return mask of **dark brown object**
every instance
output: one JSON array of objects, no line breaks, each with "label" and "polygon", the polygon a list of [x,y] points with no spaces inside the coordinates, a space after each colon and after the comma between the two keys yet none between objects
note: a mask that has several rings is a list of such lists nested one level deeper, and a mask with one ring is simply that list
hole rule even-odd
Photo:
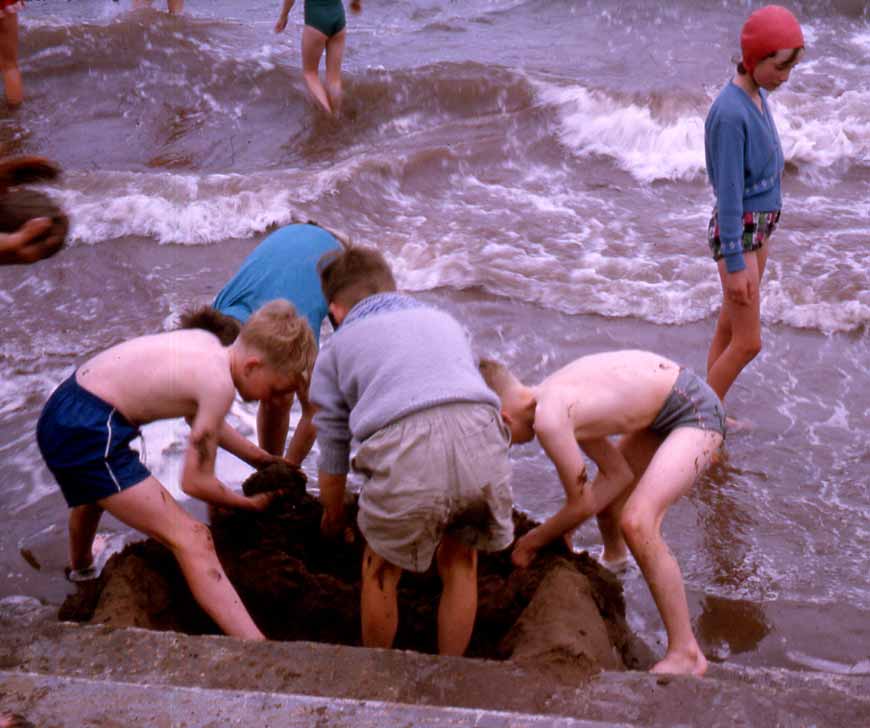
[{"label": "dark brown object", "polygon": [[61,170],[56,164],[45,158],[36,156],[15,156],[0,161],[0,191],[16,186],[56,179]]},{"label": "dark brown object", "polygon": [[[8,234],[16,232],[31,219],[43,217],[52,219],[52,224],[43,235],[33,240],[30,244],[36,244],[50,237],[58,237],[61,242],[65,240],[69,227],[69,220],[60,207],[45,194],[36,190],[22,189],[13,189],[0,196],[0,233]],[[2,163],[0,163],[0,175],[2,175]]]},{"label": "dark brown object", "polygon": [[[264,513],[213,508],[210,512],[212,535],[221,563],[255,622],[270,639],[312,641],[351,645],[360,644],[360,575],[364,540],[357,530],[354,542],[326,542],[320,537],[321,504],[307,491],[303,472],[277,464],[252,475],[242,487],[246,495],[277,491],[281,494]],[[651,654],[627,629],[620,583],[585,554],[570,554],[561,540],[542,550],[530,568],[514,569],[508,551],[479,554],[477,618],[467,656],[491,659],[514,659],[528,668],[540,669],[552,680],[575,682],[601,669],[645,668],[652,664]],[[218,632],[217,628],[197,606],[170,551],[152,540],[132,544],[109,560],[99,579],[77,585],[77,593],[68,598],[60,611],[60,618],[118,627],[129,626],[200,634]],[[426,574],[403,573],[398,592],[400,614],[396,648],[436,653],[437,609],[442,586],[434,565]],[[514,517],[518,537],[537,524],[516,511]],[[355,521],[356,505],[351,503],[349,516]]]}]

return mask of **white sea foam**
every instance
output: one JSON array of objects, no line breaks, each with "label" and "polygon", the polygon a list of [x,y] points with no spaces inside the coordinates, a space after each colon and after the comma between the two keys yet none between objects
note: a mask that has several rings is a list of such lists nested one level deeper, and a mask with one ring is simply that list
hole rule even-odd
[{"label": "white sea foam", "polygon": [[669,122],[656,118],[650,107],[615,99],[603,91],[591,91],[581,85],[560,86],[537,81],[538,93],[543,103],[558,107],[561,126],[560,140],[578,156],[597,154],[611,157],[639,180],[647,182],[657,179],[674,179],[695,177],[704,169],[703,118],[696,114],[687,114]]},{"label": "white sea foam", "polygon": [[[650,106],[615,98],[604,91],[590,90],[581,84],[564,85],[535,81],[541,101],[558,109],[561,142],[577,156],[602,155],[610,158],[640,181],[691,179],[701,176],[705,170],[704,143],[704,122],[711,98],[703,102],[703,110],[687,109],[673,119],[663,119],[656,115]],[[776,120],[787,161],[830,167],[838,163],[870,162],[870,88],[852,88],[836,94],[799,93],[785,89],[770,96],[770,104]]]},{"label": "white sea foam", "polygon": [[70,216],[72,225],[69,237],[74,242],[94,244],[126,236],[152,237],[161,243],[205,244],[230,238],[247,238],[262,232],[271,226],[287,224],[304,212],[304,206],[318,199],[342,181],[352,177],[358,162],[349,161],[318,171],[312,169],[247,175],[228,174],[196,175],[162,173],[102,172],[100,181],[70,174],[67,188],[53,192]]}]

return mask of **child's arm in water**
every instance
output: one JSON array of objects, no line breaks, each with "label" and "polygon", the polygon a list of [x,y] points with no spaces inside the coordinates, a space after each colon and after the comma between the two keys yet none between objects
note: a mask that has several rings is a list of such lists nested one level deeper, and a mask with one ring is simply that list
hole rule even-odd
[{"label": "child's arm in water", "polygon": [[279,18],[275,26],[275,32],[278,33],[282,32],[286,27],[289,13],[294,4],[295,0],[283,0],[282,7],[279,16]]}]

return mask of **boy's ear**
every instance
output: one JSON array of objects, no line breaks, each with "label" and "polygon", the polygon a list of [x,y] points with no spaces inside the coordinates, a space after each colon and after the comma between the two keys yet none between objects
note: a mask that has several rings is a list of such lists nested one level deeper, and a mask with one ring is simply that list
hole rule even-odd
[{"label": "boy's ear", "polygon": [[245,376],[249,376],[255,372],[257,368],[261,367],[263,363],[262,359],[258,355],[250,354],[245,357],[243,362],[242,369]]},{"label": "boy's ear", "polygon": [[345,305],[337,301],[333,301],[328,304],[328,310],[337,324],[340,325],[350,310]]},{"label": "boy's ear", "polygon": [[513,419],[509,413],[503,408],[500,413],[503,421],[508,428],[512,428]]}]

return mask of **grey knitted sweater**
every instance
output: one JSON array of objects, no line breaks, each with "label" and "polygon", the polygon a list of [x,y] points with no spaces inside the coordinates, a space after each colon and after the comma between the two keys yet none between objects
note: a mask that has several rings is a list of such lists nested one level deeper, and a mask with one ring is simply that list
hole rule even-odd
[{"label": "grey knitted sweater", "polygon": [[309,398],[318,409],[314,417],[320,454],[319,469],[332,474],[348,473],[351,441],[361,442],[379,430],[409,414],[438,405],[456,402],[480,402],[500,408],[499,400],[480,377],[465,330],[447,313],[402,294],[386,293],[368,297],[354,306],[340,326],[323,347],[315,363]]}]

